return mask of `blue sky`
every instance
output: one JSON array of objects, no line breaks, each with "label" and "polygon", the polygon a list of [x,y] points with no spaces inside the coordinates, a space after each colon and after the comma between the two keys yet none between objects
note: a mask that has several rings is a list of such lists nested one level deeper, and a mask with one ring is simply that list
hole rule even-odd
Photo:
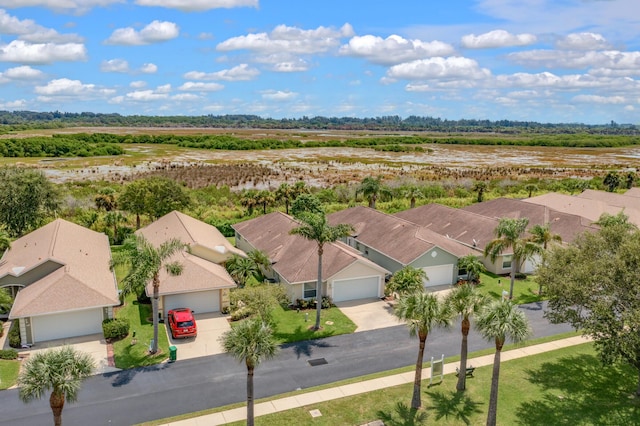
[{"label": "blue sky", "polygon": [[125,115],[193,115],[252,114],[276,119],[318,115],[363,117],[419,115],[455,119],[527,120],[545,122],[640,123],[640,0],[515,0],[381,1],[341,0],[0,0],[0,109],[17,110],[119,113]]}]

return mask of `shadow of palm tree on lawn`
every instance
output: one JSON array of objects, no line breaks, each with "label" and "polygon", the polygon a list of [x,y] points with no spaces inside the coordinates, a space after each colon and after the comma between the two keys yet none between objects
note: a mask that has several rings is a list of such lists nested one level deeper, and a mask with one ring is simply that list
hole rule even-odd
[{"label": "shadow of palm tree on lawn", "polygon": [[395,414],[391,412],[386,412],[381,410],[376,413],[379,419],[383,422],[385,426],[413,426],[426,424],[427,417],[428,417],[426,412],[409,408],[405,403],[398,402],[394,410]]},{"label": "shadow of palm tree on lawn", "polygon": [[474,401],[463,392],[458,392],[454,391],[446,392],[435,391],[433,392],[426,392],[431,399],[433,406],[428,409],[435,413],[436,420],[447,419],[454,419],[461,424],[469,425],[471,415],[484,412],[479,408],[482,404]]},{"label": "shadow of palm tree on lawn", "polygon": [[562,358],[556,361],[542,364],[539,368],[525,370],[526,380],[540,389],[544,394],[540,399],[523,402],[516,410],[516,416],[520,425],[563,424],[573,425],[578,424],[621,425],[640,424],[640,400],[632,395],[636,388],[637,372],[627,365],[603,366],[595,355],[582,354]]}]

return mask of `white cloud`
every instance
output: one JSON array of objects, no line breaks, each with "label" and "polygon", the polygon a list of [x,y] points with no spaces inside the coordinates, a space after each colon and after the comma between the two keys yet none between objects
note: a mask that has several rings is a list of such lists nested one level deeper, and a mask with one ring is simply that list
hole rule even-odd
[{"label": "white cloud", "polygon": [[125,3],[125,0],[0,0],[0,7],[12,8],[29,7],[36,7],[41,6],[55,11],[66,12],[74,12],[79,14],[84,13],[95,7],[102,7],[118,3]]},{"label": "white cloud", "polygon": [[128,85],[132,88],[137,89],[143,88],[147,86],[147,83],[144,81],[133,81]]},{"label": "white cloud", "polygon": [[466,80],[471,79],[483,79],[489,77],[491,73],[488,69],[480,68],[477,62],[472,59],[461,57],[457,57],[441,58],[440,57],[414,61],[393,66],[388,69],[386,76],[391,79],[421,80],[442,79],[462,79]]},{"label": "white cloud", "polygon": [[45,86],[37,86],[34,88],[34,92],[39,95],[39,99],[43,101],[49,101],[55,98],[68,98],[83,99],[108,96],[114,93],[115,91],[111,89],[101,88],[93,84],[85,84],[78,80],[73,80],[64,78],[49,81]]},{"label": "white cloud", "polygon": [[4,102],[0,102],[0,109],[5,110],[14,111],[19,110],[23,110],[27,109],[27,101],[23,99],[18,99],[16,100]]},{"label": "white cloud", "polygon": [[508,59],[520,65],[536,68],[540,67],[553,68],[576,69],[584,69],[592,67],[596,67],[599,69],[630,70],[635,71],[640,67],[640,51],[624,52],[614,50],[608,51],[568,51],[546,50],[529,50],[531,51],[516,52],[508,55]]},{"label": "white cloud", "polygon": [[268,90],[261,93],[263,99],[282,102],[283,101],[288,101],[292,100],[298,96],[298,93],[289,91],[284,91]]},{"label": "white cloud", "polygon": [[626,102],[624,96],[609,96],[587,95],[577,95],[572,98],[572,101],[575,102],[593,104],[622,104]]},{"label": "white cloud", "polygon": [[106,60],[101,62],[100,66],[100,70],[103,72],[128,73],[130,70],[129,65],[127,61],[123,59],[112,59],[110,60]]},{"label": "white cloud", "polygon": [[208,92],[219,91],[225,87],[223,85],[216,83],[191,82],[190,82],[186,82],[177,89],[187,91],[204,91]]},{"label": "white cloud", "polygon": [[[135,90],[137,91],[130,92],[125,95],[125,99],[128,100],[143,102],[149,102],[161,100],[169,98],[167,93],[157,92],[153,90]],[[113,99],[121,99],[119,96]]]},{"label": "white cloud", "polygon": [[14,62],[26,64],[49,64],[60,61],[82,61],[87,59],[87,53],[84,44],[74,43],[55,44],[53,43],[30,43],[20,40],[15,40],[8,44],[0,46],[0,61],[5,62]]},{"label": "white cloud", "polygon": [[210,73],[208,73],[197,71],[191,71],[184,74],[184,79],[197,80],[204,80],[208,81],[212,80],[235,81],[247,81],[255,79],[261,73],[258,69],[251,67],[247,64],[241,64],[232,68]]},{"label": "white cloud", "polygon": [[181,94],[172,95],[171,100],[180,102],[189,101],[197,101],[202,100],[202,97],[192,93],[179,93]]},{"label": "white cloud", "polygon": [[105,42],[106,44],[119,45],[144,45],[168,41],[179,36],[179,27],[173,22],[155,20],[137,32],[134,28],[130,27],[116,29]]},{"label": "white cloud", "polygon": [[70,42],[81,42],[82,38],[74,34],[59,34],[56,30],[44,27],[36,23],[30,19],[21,20],[8,14],[5,10],[0,9],[0,34],[13,35],[24,41],[39,43],[37,42],[61,43]]},{"label": "white cloud", "polygon": [[378,64],[389,65],[437,56],[447,56],[454,53],[454,48],[449,44],[439,41],[426,42],[419,40],[409,40],[397,35],[391,35],[385,39],[371,35],[357,36],[350,39],[348,43],[340,48],[340,54],[347,56],[361,57]]},{"label": "white cloud", "polygon": [[157,72],[158,68],[155,64],[151,63],[144,63],[140,69],[140,72],[146,74],[153,74]]},{"label": "white cloud", "polygon": [[258,7],[259,1],[257,0],[135,0],[135,4],[142,6],[162,7],[176,9],[187,12],[204,11],[219,8]]},{"label": "white cloud", "polygon": [[3,77],[12,80],[32,80],[40,78],[45,74],[41,71],[33,68],[29,66],[18,66],[20,67],[9,68],[4,72],[0,74]]},{"label": "white cloud", "polygon": [[612,46],[607,41],[601,34],[586,32],[578,33],[570,34],[556,41],[555,45],[557,49],[572,50],[600,50],[611,49]]},{"label": "white cloud", "polygon": [[597,77],[587,74],[558,75],[548,72],[544,72],[535,74],[525,73],[518,73],[507,75],[498,75],[495,79],[494,83],[499,87],[522,87],[530,89],[533,88],[546,88],[564,90],[591,89],[601,89],[625,91],[640,90],[640,82],[629,78],[619,78]]},{"label": "white cloud", "polygon": [[311,30],[305,30],[295,27],[291,27],[284,25],[279,25],[271,33],[258,33],[230,38],[220,43],[215,47],[219,51],[249,50],[266,54],[286,52],[290,54],[306,54],[323,53],[340,45],[340,38],[353,36],[353,29],[348,23],[338,30],[322,26]]},{"label": "white cloud", "polygon": [[474,49],[491,48],[497,48],[513,46],[523,46],[532,44],[537,41],[537,37],[532,34],[512,34],[504,30],[495,30],[479,35],[472,34],[463,36],[460,44],[466,48]]}]

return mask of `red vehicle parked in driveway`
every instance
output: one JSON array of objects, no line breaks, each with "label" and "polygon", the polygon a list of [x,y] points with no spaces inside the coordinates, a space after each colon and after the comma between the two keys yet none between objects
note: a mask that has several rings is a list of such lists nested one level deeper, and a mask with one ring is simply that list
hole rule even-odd
[{"label": "red vehicle parked in driveway", "polygon": [[192,311],[187,308],[179,308],[168,311],[168,318],[171,334],[174,339],[178,338],[195,337],[197,336],[197,326],[195,318]]}]

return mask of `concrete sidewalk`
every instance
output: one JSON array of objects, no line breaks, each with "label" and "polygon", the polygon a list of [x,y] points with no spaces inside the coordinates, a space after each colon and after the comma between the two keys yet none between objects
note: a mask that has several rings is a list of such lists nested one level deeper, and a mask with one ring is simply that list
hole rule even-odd
[{"label": "concrete sidewalk", "polygon": [[[414,370],[408,372],[321,390],[255,404],[254,411],[256,417],[301,407],[308,407],[312,409],[312,405],[318,403],[369,392],[413,382],[414,378]],[[579,336],[501,352],[501,361],[507,361],[585,343],[591,340]],[[179,421],[164,424],[163,426],[204,426],[219,425],[246,420],[246,405],[239,408]],[[468,364],[477,367],[493,365],[494,353],[476,358],[469,359]],[[444,374],[454,374],[459,362],[444,364]],[[423,380],[429,380],[431,372],[429,368],[424,368],[422,374]]]}]

